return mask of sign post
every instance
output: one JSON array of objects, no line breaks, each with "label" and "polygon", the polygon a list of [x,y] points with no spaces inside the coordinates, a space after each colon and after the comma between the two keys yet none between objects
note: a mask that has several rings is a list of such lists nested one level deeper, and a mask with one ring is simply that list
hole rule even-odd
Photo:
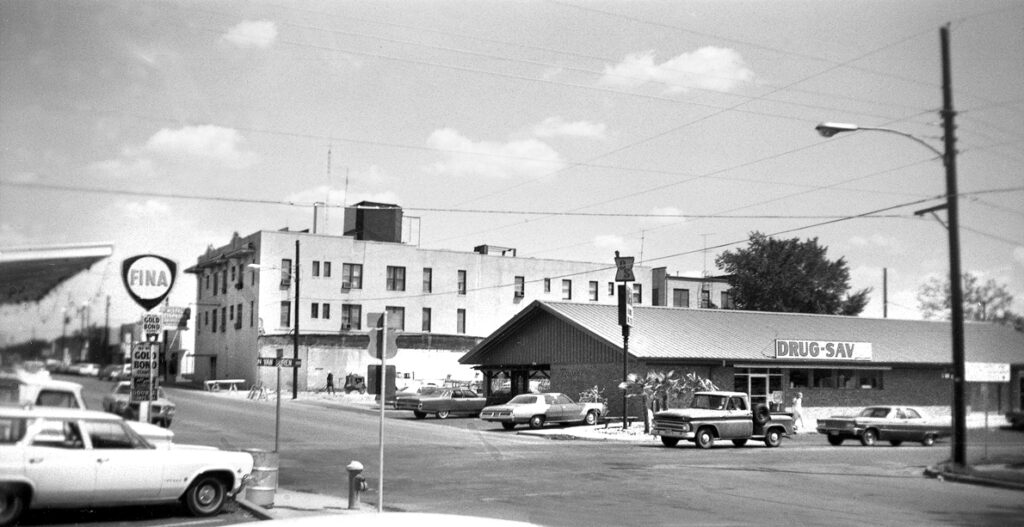
[{"label": "sign post", "polygon": [[281,399],[280,395],[281,389],[281,367],[288,367],[296,368],[301,366],[301,360],[283,357],[284,349],[279,347],[276,351],[276,357],[257,357],[257,367],[275,367],[276,371],[276,399],[275,422],[275,434],[274,453],[278,452],[279,448],[280,426],[280,417]]},{"label": "sign post", "polygon": [[390,317],[386,313],[369,313],[367,321],[369,329],[370,340],[368,350],[372,356],[381,360],[379,385],[380,409],[379,440],[379,477],[378,500],[378,512],[383,512],[384,439],[385,404],[387,392],[386,373],[387,369],[386,364],[388,358],[393,358],[397,353],[397,346],[396,335],[393,329],[389,327]]},{"label": "sign post", "polygon": [[627,406],[628,376],[628,345],[630,329],[633,324],[633,314],[632,295],[627,283],[636,280],[633,271],[634,257],[620,257],[619,252],[615,251],[616,276],[615,281],[622,282],[618,287],[619,324],[622,328],[623,342],[623,389],[622,398],[623,430],[628,429]]},{"label": "sign post", "polygon": [[158,391],[157,375],[159,367],[158,356],[159,343],[157,343],[162,327],[161,315],[147,313],[154,307],[160,304],[169,294],[176,280],[177,265],[173,260],[153,254],[143,254],[124,259],[122,263],[122,281],[130,297],[145,310],[141,322],[147,340],[132,347],[132,384],[130,402],[139,402],[139,410],[138,421],[149,422],[152,401],[156,398]]}]

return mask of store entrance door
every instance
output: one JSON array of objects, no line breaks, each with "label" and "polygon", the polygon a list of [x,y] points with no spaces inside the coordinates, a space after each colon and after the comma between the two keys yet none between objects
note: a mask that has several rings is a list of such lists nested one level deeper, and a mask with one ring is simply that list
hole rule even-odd
[{"label": "store entrance door", "polygon": [[749,377],[749,384],[747,392],[750,396],[751,409],[756,408],[761,404],[768,406],[769,398],[769,375],[763,375],[751,374]]}]

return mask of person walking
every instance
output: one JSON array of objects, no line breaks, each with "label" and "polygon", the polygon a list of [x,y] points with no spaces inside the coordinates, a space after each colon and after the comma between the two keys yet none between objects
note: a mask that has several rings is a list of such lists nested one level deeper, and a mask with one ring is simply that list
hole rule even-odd
[{"label": "person walking", "polygon": [[792,402],[792,406],[794,429],[795,433],[804,427],[804,423],[802,417],[802,392],[798,392]]},{"label": "person walking", "polygon": [[334,381],[334,377],[332,372],[328,371],[326,382],[326,390],[328,394],[335,394]]}]

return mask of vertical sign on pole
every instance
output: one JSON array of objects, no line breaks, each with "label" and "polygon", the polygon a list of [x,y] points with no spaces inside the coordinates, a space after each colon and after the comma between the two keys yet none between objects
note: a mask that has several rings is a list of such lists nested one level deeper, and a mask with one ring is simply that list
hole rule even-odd
[{"label": "vertical sign on pole", "polygon": [[385,405],[386,395],[386,361],[387,353],[385,349],[387,340],[387,318],[386,313],[369,313],[368,318],[368,325],[371,329],[370,334],[370,349],[375,351],[377,356],[381,359],[379,386],[380,408],[379,439],[379,472],[378,495],[378,512],[383,512],[383,498],[384,434]]},{"label": "vertical sign on pole", "polygon": [[622,397],[623,429],[628,429],[627,408],[628,356],[628,345],[630,328],[633,324],[633,314],[632,295],[627,283],[636,280],[633,271],[634,257],[620,257],[619,252],[615,251],[616,276],[615,281],[623,283],[618,286],[619,323],[622,328],[623,342],[623,392]]}]

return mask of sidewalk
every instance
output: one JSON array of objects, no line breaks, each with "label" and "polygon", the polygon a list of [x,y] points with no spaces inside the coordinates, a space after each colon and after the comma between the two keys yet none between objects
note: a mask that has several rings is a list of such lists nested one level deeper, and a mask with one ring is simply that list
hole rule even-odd
[{"label": "sidewalk", "polygon": [[[947,460],[925,468],[923,475],[940,480],[989,486],[1024,491],[1024,450],[1017,455],[1001,458],[970,458],[968,467],[956,468]],[[238,504],[261,519],[283,519],[328,514],[360,514],[377,511],[372,504],[362,504],[359,510],[348,510],[348,498],[314,494],[278,488],[271,508],[264,508],[249,502],[244,497],[244,492],[237,498]],[[634,423],[624,431],[621,423],[610,422],[591,426],[551,426],[536,430],[522,427],[514,431],[520,435],[548,438],[553,440],[614,441],[641,443],[658,443],[658,438],[644,433],[643,423]],[[297,401],[287,400],[292,404],[309,404],[335,407],[341,410],[369,413],[378,413],[380,405],[373,395],[348,394],[338,393],[331,395],[321,392],[300,392]],[[967,418],[967,428],[972,429],[985,429],[984,414],[973,414]],[[222,391],[218,392],[205,392],[212,396],[246,399],[247,391]],[[798,432],[800,437],[809,437],[818,434],[812,426]],[[989,427],[997,427],[1003,424],[990,415]],[[271,393],[270,400],[275,400]]]}]

